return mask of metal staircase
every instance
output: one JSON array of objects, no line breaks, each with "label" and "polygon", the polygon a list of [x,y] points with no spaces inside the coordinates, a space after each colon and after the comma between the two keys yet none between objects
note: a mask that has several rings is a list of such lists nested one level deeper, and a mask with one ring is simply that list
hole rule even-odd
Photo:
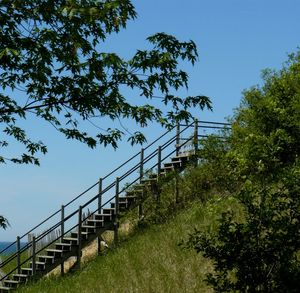
[{"label": "metal staircase", "polygon": [[[108,230],[114,230],[114,242],[118,243],[118,235],[119,219],[130,209],[138,207],[140,218],[142,214],[142,206],[146,195],[158,193],[157,182],[162,178],[168,176],[172,177],[173,172],[182,172],[189,163],[197,164],[196,154],[198,149],[198,142],[200,137],[206,137],[210,134],[200,134],[201,129],[209,131],[226,127],[227,123],[196,121],[188,125],[178,125],[166,132],[131,158],[90,187],[43,221],[0,252],[0,257],[13,246],[16,246],[16,252],[10,255],[0,264],[0,269],[6,273],[0,280],[0,293],[11,291],[31,280],[37,280],[60,265],[62,275],[64,271],[64,262],[71,257],[77,257],[76,268],[80,270],[82,249],[97,238],[100,247],[101,234]],[[43,244],[44,239],[58,229],[60,230],[60,235]],[[32,237],[22,248],[20,242],[25,241],[28,236],[42,230],[43,232]],[[103,186],[107,182],[106,188]]]}]

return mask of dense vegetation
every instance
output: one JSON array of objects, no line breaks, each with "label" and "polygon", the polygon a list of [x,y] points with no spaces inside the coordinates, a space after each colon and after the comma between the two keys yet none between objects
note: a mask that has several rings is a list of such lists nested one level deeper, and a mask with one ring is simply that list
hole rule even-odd
[{"label": "dense vegetation", "polygon": [[290,55],[289,60],[280,71],[265,70],[263,74],[264,83],[262,87],[254,87],[244,92],[244,97],[232,120],[232,131],[228,136],[228,140],[222,144],[211,139],[206,145],[203,151],[208,155],[204,163],[207,169],[211,168],[210,174],[216,173],[215,179],[235,197],[243,207],[243,217],[236,218],[234,209],[221,215],[218,229],[213,233],[205,233],[200,230],[191,234],[187,246],[193,247],[206,257],[213,260],[214,266],[214,272],[208,273],[206,281],[214,288],[215,292],[299,292],[300,280],[300,263],[299,259],[300,239],[300,164],[299,160],[300,150],[300,53]]}]

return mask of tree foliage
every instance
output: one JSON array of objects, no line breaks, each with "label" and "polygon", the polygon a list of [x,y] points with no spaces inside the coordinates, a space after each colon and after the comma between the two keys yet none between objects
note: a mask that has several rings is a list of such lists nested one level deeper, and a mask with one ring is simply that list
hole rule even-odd
[{"label": "tree foliage", "polygon": [[[298,292],[300,283],[300,228],[300,164],[299,160],[300,150],[299,146],[300,128],[300,53],[290,55],[289,60],[280,71],[267,70],[263,72],[264,83],[262,87],[254,87],[244,92],[244,97],[241,105],[232,120],[233,124],[232,132],[228,140],[227,151],[219,151],[219,147],[215,145],[214,149],[224,160],[224,164],[219,164],[218,169],[227,171],[229,175],[224,176],[224,180],[233,180],[240,183],[235,186],[234,194],[243,208],[243,216],[238,218],[233,210],[226,212],[220,217],[218,230],[213,233],[205,233],[199,230],[190,235],[187,245],[212,260],[214,265],[214,273],[207,274],[207,282],[218,292]],[[212,168],[215,162],[211,160]]]},{"label": "tree foliage", "polygon": [[6,229],[9,224],[9,221],[8,223],[7,219],[0,215],[0,228]]},{"label": "tree foliage", "polygon": [[[179,67],[181,60],[194,64],[198,57],[196,45],[193,41],[183,42],[165,33],[158,33],[148,38],[149,50],[139,50],[127,61],[114,52],[104,52],[101,47],[110,35],[114,34],[125,28],[128,21],[136,19],[136,12],[130,0],[78,1],[80,0],[3,0],[0,5],[0,28],[1,32],[0,49],[0,123],[4,134],[13,138],[25,146],[26,150],[20,157],[8,158],[0,156],[0,162],[11,161],[17,163],[39,163],[36,153],[47,153],[47,147],[41,142],[32,141],[22,126],[22,122],[29,113],[50,123],[67,138],[82,141],[92,148],[98,144],[111,145],[116,148],[118,142],[124,135],[123,129],[112,127],[103,129],[94,135],[83,130],[79,125],[82,120],[93,123],[103,117],[110,119],[112,123],[121,119],[132,119],[139,127],[146,127],[150,121],[156,122],[165,127],[169,127],[176,121],[191,119],[190,107],[211,108],[210,98],[203,96],[180,97],[176,95],[177,90],[188,87],[188,74]],[[132,143],[144,142],[145,137],[140,131],[136,131],[127,140]],[[151,105],[152,97],[157,94],[161,96],[162,108]],[[131,90],[135,98],[124,96],[124,88]],[[0,144],[1,148],[8,147],[9,141],[1,138]]]}]

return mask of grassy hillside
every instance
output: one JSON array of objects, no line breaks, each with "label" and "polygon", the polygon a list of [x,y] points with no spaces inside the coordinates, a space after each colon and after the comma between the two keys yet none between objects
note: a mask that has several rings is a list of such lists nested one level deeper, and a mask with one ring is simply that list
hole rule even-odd
[{"label": "grassy hillside", "polygon": [[204,273],[211,270],[211,264],[193,251],[177,246],[181,239],[186,239],[188,232],[195,228],[214,230],[218,216],[224,211],[235,206],[234,199],[227,198],[220,201],[212,200],[203,205],[199,202],[192,203],[188,208],[175,214],[166,222],[136,231],[133,236],[123,242],[118,248],[109,250],[105,255],[98,257],[84,266],[83,271],[67,275],[62,278],[51,278],[42,280],[26,288],[20,288],[18,292],[94,292],[212,292],[203,281]]}]

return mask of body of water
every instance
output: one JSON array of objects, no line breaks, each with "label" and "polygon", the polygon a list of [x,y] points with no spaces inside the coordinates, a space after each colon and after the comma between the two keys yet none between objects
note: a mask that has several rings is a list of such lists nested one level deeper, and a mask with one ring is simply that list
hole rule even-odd
[{"label": "body of water", "polygon": [[[2,253],[0,254],[10,254],[16,252],[16,246],[15,244],[13,245],[5,251]],[[0,242],[0,252],[8,246],[14,242]],[[22,248],[23,246],[27,244],[25,243],[21,243],[22,244],[20,244]]]}]

